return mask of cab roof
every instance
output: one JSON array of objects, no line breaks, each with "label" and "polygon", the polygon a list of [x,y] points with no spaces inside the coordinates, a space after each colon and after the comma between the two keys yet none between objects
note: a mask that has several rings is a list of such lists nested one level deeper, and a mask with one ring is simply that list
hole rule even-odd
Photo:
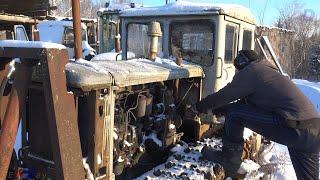
[{"label": "cab roof", "polygon": [[[73,27],[73,22],[72,20],[64,19],[59,19],[55,20],[47,20],[39,22],[38,26],[41,27],[55,27],[53,28],[58,27]],[[86,27],[84,23],[81,23],[81,27],[82,29],[86,29]]]},{"label": "cab roof", "polygon": [[235,4],[228,4],[206,3],[196,3],[184,1],[176,1],[178,2],[168,4],[163,6],[153,7],[145,7],[130,9],[128,9],[121,11],[121,17],[134,17],[157,16],[166,16],[189,15],[206,15],[210,14],[225,15],[247,22],[255,25],[255,19],[253,15],[249,9],[243,6]]},{"label": "cab roof", "polygon": [[100,8],[98,12],[98,14],[100,13],[104,14],[113,13],[117,13],[124,10],[129,9],[143,7],[141,4],[131,3],[110,3],[112,4],[108,4],[108,6],[103,8]]}]

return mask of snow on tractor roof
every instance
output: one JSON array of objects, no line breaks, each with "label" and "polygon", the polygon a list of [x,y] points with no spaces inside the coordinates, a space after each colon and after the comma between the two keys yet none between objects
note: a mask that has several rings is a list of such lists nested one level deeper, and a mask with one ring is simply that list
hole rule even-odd
[{"label": "snow on tractor roof", "polygon": [[213,14],[217,14],[226,15],[242,20],[250,23],[255,24],[255,19],[253,15],[249,9],[243,6],[234,4],[227,4],[205,3],[196,3],[184,1],[176,1],[178,2],[168,4],[163,6],[153,7],[145,7],[122,10],[121,15],[123,17],[151,16],[156,16],[189,15],[196,15]]},{"label": "snow on tractor roof", "polygon": [[[68,20],[63,19],[59,20],[54,20],[42,21],[37,25],[40,26],[55,27],[59,26],[60,27],[73,27],[73,22],[72,20]],[[84,23],[81,23],[81,27],[84,29],[86,29],[86,27]]]},{"label": "snow on tractor roof", "polygon": [[104,8],[100,8],[98,12],[102,13],[115,12],[119,12],[124,10],[133,8],[142,7],[142,5],[141,4],[131,3],[111,3],[113,4],[109,4],[109,6]]}]

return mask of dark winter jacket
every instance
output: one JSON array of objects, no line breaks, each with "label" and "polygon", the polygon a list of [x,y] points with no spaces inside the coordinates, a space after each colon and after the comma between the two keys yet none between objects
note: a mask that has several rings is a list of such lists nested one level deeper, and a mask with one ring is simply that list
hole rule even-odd
[{"label": "dark winter jacket", "polygon": [[247,102],[266,111],[278,114],[288,120],[306,120],[315,118],[319,118],[319,114],[311,102],[298,88],[289,78],[282,75],[277,71],[275,67],[266,60],[262,60],[253,62],[237,73],[229,84],[217,92],[205,98],[196,105],[198,110],[201,112],[205,112],[210,109],[214,110],[236,100],[245,98]]}]

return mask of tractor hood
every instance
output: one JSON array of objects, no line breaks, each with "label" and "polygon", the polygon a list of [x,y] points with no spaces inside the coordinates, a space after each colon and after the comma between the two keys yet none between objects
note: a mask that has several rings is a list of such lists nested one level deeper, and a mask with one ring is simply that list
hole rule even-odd
[{"label": "tractor hood", "polygon": [[123,61],[86,61],[81,59],[76,61],[69,62],[66,66],[66,71],[68,87],[79,88],[85,91],[89,91],[93,89],[104,88],[114,85],[121,87],[150,83],[183,78],[199,77],[203,77],[203,71],[201,67],[197,65],[185,62],[182,66],[179,66],[171,60],[157,58],[156,61],[152,61],[145,59],[135,59]]}]

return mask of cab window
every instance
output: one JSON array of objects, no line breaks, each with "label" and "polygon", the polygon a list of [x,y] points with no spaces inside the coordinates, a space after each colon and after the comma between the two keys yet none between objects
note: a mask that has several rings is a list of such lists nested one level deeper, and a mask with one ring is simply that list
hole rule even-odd
[{"label": "cab window", "polygon": [[102,34],[103,34],[100,40],[101,42],[101,53],[108,52],[112,51],[115,47],[115,41],[114,39],[117,32],[116,31],[116,23],[118,23],[120,22],[119,17],[118,15],[112,14],[106,14],[101,17],[102,25]]},{"label": "cab window", "polygon": [[[64,36],[63,45],[65,45],[65,46],[70,48],[74,48],[75,45],[74,40],[74,32],[72,27],[66,27],[64,32]],[[82,37],[82,41],[87,41],[87,35],[85,30],[83,28],[81,33]]]},{"label": "cab window", "polygon": [[[150,37],[147,35],[148,31],[148,24],[136,23],[132,23],[128,25],[128,26],[127,48],[129,52],[133,52],[137,58],[144,58],[148,57],[150,46]],[[162,37],[159,37],[158,44],[158,55],[159,57],[162,52]]]},{"label": "cab window", "polygon": [[176,57],[181,56],[184,60],[196,63],[202,65],[207,66],[211,66],[213,62],[214,52],[215,39],[214,35],[215,27],[213,22],[208,20],[201,21],[176,22],[170,23],[170,55]]},{"label": "cab window", "polygon": [[226,27],[225,44],[225,62],[232,62],[236,55],[237,51],[237,46],[238,34],[238,30],[236,26],[228,25]]},{"label": "cab window", "polygon": [[252,31],[248,30],[244,30],[243,32],[243,36],[242,49],[245,50],[249,50],[251,49],[252,37]]}]

